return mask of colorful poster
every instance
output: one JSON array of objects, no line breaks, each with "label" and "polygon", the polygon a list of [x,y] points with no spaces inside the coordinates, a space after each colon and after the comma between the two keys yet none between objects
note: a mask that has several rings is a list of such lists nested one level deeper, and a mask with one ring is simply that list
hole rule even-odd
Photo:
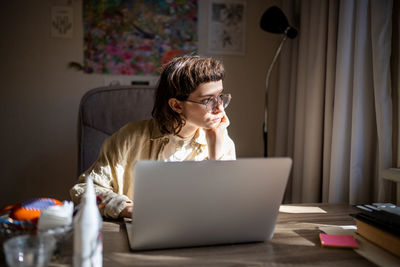
[{"label": "colorful poster", "polygon": [[91,73],[123,74],[132,75],[158,75],[159,67],[174,57],[179,55],[197,53],[197,0],[83,0],[84,41],[84,72]]}]

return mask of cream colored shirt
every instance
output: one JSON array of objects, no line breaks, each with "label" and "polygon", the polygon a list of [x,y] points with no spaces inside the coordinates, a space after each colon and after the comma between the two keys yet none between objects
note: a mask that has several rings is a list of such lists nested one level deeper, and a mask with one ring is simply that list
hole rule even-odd
[{"label": "cream colored shirt", "polygon": [[[194,160],[199,161],[208,159],[208,149],[204,130],[199,129],[193,137],[185,139],[170,135],[165,135],[160,132],[155,120],[151,119],[149,120],[127,124],[105,141],[102,147],[97,161],[86,171],[79,177],[78,182],[70,191],[71,197],[75,204],[80,203],[80,198],[84,192],[86,179],[89,175],[92,177],[95,187],[96,194],[102,197],[105,205],[101,210],[102,216],[113,218],[117,218],[126,205],[126,201],[133,197],[133,170],[134,166],[138,160],[154,160],[173,161]],[[225,131],[225,142],[223,154],[220,160],[232,160],[236,159],[235,148],[234,143]]]}]

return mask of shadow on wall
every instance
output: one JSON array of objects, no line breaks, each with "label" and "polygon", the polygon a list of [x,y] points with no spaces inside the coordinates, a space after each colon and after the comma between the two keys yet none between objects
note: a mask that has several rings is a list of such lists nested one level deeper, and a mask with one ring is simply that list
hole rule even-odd
[{"label": "shadow on wall", "polygon": [[[0,200],[0,207],[7,205],[14,204],[32,198],[45,197],[49,197],[57,199],[61,201],[70,200],[69,193],[69,189],[77,182],[76,169],[77,156],[76,148],[66,146],[56,148],[52,151],[41,152],[36,156],[22,156],[19,164],[21,168],[13,174],[7,175],[10,177],[1,177]],[[72,160],[74,168],[67,167],[72,165],[71,162]]]}]

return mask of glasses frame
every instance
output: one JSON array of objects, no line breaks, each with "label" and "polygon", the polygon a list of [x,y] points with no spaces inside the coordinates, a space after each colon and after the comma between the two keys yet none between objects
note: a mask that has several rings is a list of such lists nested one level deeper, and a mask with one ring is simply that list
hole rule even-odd
[{"label": "glasses frame", "polygon": [[[207,103],[203,103],[203,102],[186,99],[185,101],[193,103],[200,104],[205,106],[207,111],[210,112],[211,112],[215,109],[221,104],[223,104],[224,109],[228,106],[232,98],[231,94],[229,93],[225,93],[217,96],[213,96],[209,98],[207,98],[208,102]],[[226,104],[219,96],[228,97],[228,101],[226,101]]]}]

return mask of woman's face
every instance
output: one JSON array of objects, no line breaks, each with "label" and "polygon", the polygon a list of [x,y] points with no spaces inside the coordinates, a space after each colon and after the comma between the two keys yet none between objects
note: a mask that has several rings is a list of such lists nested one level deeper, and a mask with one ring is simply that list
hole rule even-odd
[{"label": "woman's face", "polygon": [[211,97],[216,97],[220,95],[223,91],[223,87],[222,80],[219,81],[209,82],[200,84],[195,91],[191,93],[186,101],[181,101],[181,106],[182,108],[180,113],[186,121],[184,128],[189,129],[205,128],[207,129],[212,128],[216,128],[220,124],[221,120],[225,114],[224,109],[221,103],[210,111],[208,111],[205,105],[198,103],[204,103],[205,100]]}]

